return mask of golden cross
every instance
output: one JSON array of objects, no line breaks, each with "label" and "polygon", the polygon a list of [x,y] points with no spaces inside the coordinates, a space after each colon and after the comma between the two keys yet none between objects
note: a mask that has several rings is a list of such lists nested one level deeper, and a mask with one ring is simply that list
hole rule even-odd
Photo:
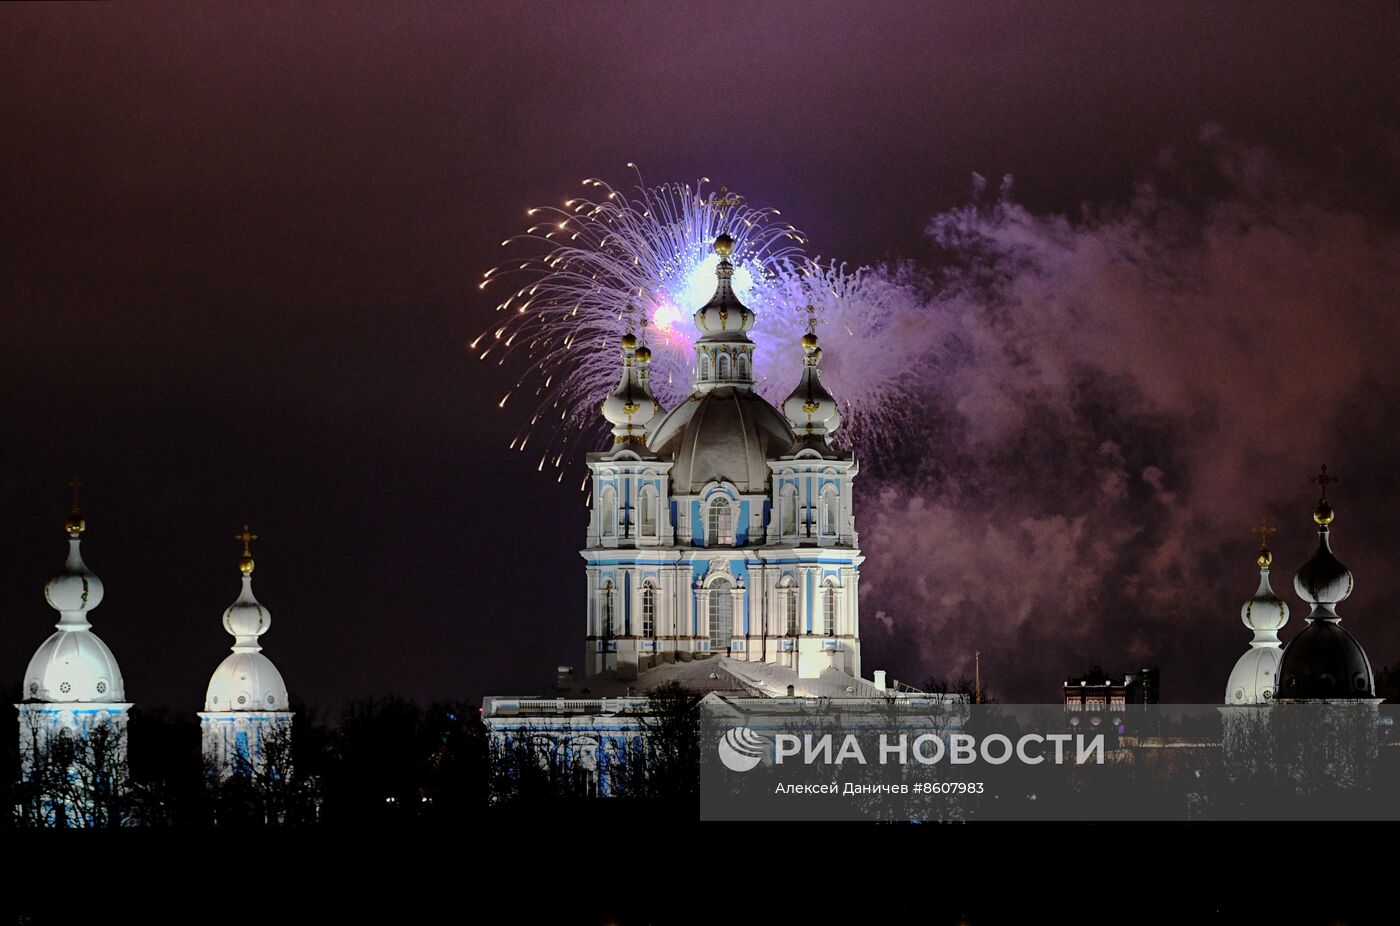
[{"label": "golden cross", "polygon": [[1266,517],[1262,516],[1258,526],[1252,528],[1251,532],[1257,534],[1260,538],[1260,543],[1261,549],[1267,549],[1267,539],[1269,535],[1276,532],[1278,528],[1269,524]]},{"label": "golden cross", "polygon": [[1327,470],[1327,466],[1323,464],[1319,475],[1311,478],[1309,481],[1320,486],[1322,498],[1326,500],[1327,494],[1327,486],[1338,482],[1337,478],[1328,474]]},{"label": "golden cross", "polygon": [[77,514],[80,510],[79,497],[79,492],[82,485],[81,481],[74,477],[69,483],[72,495],[72,512]]},{"label": "golden cross", "polygon": [[718,208],[720,217],[722,220],[726,210],[738,205],[742,202],[742,198],[729,192],[726,187],[721,187],[718,197],[712,194],[711,201],[711,206]]},{"label": "golden cross", "polygon": [[243,543],[243,556],[247,557],[251,555],[250,546],[251,542],[258,539],[258,535],[251,533],[249,524],[245,523],[242,532],[235,535],[235,539]]},{"label": "golden cross", "polygon": [[816,313],[817,309],[813,304],[809,303],[805,306],[805,310],[808,316],[807,323],[807,333],[815,334],[817,324]]}]

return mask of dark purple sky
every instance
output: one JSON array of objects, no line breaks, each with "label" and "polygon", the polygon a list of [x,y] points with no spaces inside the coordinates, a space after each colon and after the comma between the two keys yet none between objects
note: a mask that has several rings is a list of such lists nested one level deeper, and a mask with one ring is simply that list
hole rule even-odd
[{"label": "dark purple sky", "polygon": [[[784,211],[824,254],[858,263],[929,256],[928,217],[966,201],[971,173],[1016,175],[1016,200],[1039,214],[1125,201],[1167,148],[1191,147],[1207,122],[1309,173],[1345,175],[1376,215],[1395,203],[1400,30],[1394,3],[1354,4],[836,4],[733,5],[567,4],[5,6],[0,15],[0,680],[13,685],[56,616],[43,603],[42,584],[62,563],[66,481],[76,473],[89,485],[87,560],[108,587],[93,624],[118,655],[135,702],[193,711],[229,641],[218,620],[237,592],[235,529],[248,519],[259,533],[257,593],[275,617],[265,645],[298,697],[327,708],[352,695],[470,696],[542,687],[556,663],[581,659],[584,513],[572,479],[560,487],[506,447],[520,420],[495,408],[502,371],[470,360],[463,346],[488,320],[494,303],[473,286],[530,205],[571,196],[588,174],[627,183],[627,160],[656,182],[706,176]],[[963,666],[930,646],[911,664],[895,634],[870,633],[864,662],[914,680]],[[1209,620],[1242,650],[1247,637],[1232,616],[1252,583],[1246,574],[1236,596],[1205,607],[1182,590],[1183,631]],[[1200,675],[1164,660],[1164,679],[1174,700],[1213,699],[1235,653]],[[1002,669],[1003,688],[1024,700],[1042,700],[1074,665]],[[1400,658],[1400,644],[1383,652],[1355,625],[1378,666]],[[1112,662],[1113,650],[1089,647],[1083,659]]]}]

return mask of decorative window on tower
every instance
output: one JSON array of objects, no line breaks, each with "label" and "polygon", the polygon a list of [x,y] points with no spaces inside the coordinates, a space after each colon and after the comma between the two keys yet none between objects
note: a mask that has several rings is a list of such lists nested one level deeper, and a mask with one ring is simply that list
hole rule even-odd
[{"label": "decorative window on tower", "polygon": [[787,636],[799,636],[797,590],[792,584],[791,577],[783,577],[778,591],[783,625]]},{"label": "decorative window on tower", "polygon": [[709,637],[711,650],[729,649],[733,630],[733,602],[732,587],[728,580],[718,579],[709,587],[708,598]]},{"label": "decorative window on tower", "polygon": [[710,502],[708,510],[708,537],[710,545],[716,546],[720,545],[731,546],[735,543],[734,529],[733,508],[728,498],[721,496],[715,498]]},{"label": "decorative window on tower", "polygon": [[839,511],[839,496],[834,489],[829,488],[821,494],[820,519],[820,532],[823,537],[835,537],[838,532],[837,526]]},{"label": "decorative window on tower", "polygon": [[699,360],[699,379],[701,382],[710,380],[710,364],[708,356],[702,354]]},{"label": "decorative window on tower", "polygon": [[728,381],[730,378],[730,359],[727,353],[721,353],[718,358],[718,381]]},{"label": "decorative window on tower", "polygon": [[790,484],[782,486],[780,501],[780,536],[790,536],[795,537],[797,533],[797,517],[798,501],[796,488]]},{"label": "decorative window on tower", "polygon": [[599,516],[601,521],[600,532],[603,537],[615,537],[617,530],[617,498],[615,488],[608,486],[603,488],[600,497],[600,505]]},{"label": "decorative window on tower", "polygon": [[837,631],[837,621],[838,589],[834,584],[829,584],[823,589],[822,600],[823,632],[826,637],[835,636]]},{"label": "decorative window on tower", "polygon": [[642,536],[655,536],[657,532],[656,506],[656,493],[649,485],[641,489],[639,496],[639,517]]},{"label": "decorative window on tower", "polygon": [[656,589],[649,583],[643,586],[641,606],[642,616],[642,637],[647,638],[653,638],[655,634],[656,602]]},{"label": "decorative window on tower", "polygon": [[746,354],[742,353],[738,356],[736,364],[737,372],[737,378],[742,381],[746,381],[750,378],[749,371],[749,361]]},{"label": "decorative window on tower", "polygon": [[612,638],[616,636],[614,598],[614,585],[609,579],[604,585],[601,594],[600,606],[601,610],[600,621],[600,629],[604,638]]}]

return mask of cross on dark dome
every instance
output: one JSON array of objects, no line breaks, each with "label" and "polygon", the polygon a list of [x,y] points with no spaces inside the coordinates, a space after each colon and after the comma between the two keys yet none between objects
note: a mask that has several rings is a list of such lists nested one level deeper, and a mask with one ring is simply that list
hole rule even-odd
[{"label": "cross on dark dome", "polygon": [[1319,485],[1321,489],[1321,494],[1324,501],[1327,497],[1327,486],[1338,482],[1338,478],[1328,474],[1327,468],[1326,464],[1322,464],[1319,475],[1310,478],[1310,482]]}]

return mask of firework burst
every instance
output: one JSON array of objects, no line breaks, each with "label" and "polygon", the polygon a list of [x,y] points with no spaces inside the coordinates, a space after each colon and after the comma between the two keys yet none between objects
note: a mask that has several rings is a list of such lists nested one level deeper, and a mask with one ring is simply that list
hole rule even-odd
[{"label": "firework burst", "polygon": [[846,425],[840,435],[847,446],[867,447],[894,415],[895,403],[886,402],[892,384],[868,376],[863,361],[875,349],[863,339],[888,329],[881,317],[891,289],[881,277],[806,258],[806,237],[771,208],[755,208],[725,190],[707,191],[708,180],[646,187],[639,176],[630,195],[594,177],[582,182],[589,195],[527,211],[534,225],[503,241],[503,246],[533,249],[486,272],[481,289],[511,288],[495,309],[500,318],[468,344],[479,359],[505,365],[508,357],[525,357],[517,380],[499,399],[499,407],[524,400],[532,406],[529,420],[512,442],[512,448],[539,453],[538,469],[562,467],[577,454],[600,446],[606,429],[597,407],[619,378],[617,339],[630,328],[639,332],[653,352],[652,388],[661,404],[671,408],[689,393],[695,331],[690,316],[709,299],[715,288],[713,241],[723,231],[734,237],[734,287],[740,299],[755,310],[758,389],[770,402],[780,402],[798,381],[803,360],[798,341],[806,323],[805,305],[815,305],[822,319],[828,381],[845,408]]}]

